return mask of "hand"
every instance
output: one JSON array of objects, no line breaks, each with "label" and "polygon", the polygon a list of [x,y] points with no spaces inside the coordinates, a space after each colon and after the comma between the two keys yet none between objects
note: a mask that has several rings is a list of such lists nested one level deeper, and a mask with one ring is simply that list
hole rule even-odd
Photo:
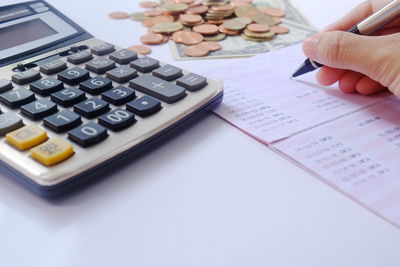
[{"label": "hand", "polygon": [[344,32],[391,1],[385,0],[371,0],[360,5],[343,18],[304,42],[303,49],[307,57],[326,66],[320,69],[317,75],[317,79],[320,84],[327,86],[339,82],[339,86],[343,92],[350,93],[357,92],[364,95],[373,94],[388,89],[400,98],[400,19],[393,22],[372,36],[362,36],[346,32]]}]

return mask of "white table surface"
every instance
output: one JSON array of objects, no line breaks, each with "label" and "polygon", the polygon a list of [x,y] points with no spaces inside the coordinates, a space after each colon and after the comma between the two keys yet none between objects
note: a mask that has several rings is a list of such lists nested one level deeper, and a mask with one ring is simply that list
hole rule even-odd
[{"label": "white table surface", "polygon": [[[182,134],[124,169],[115,170],[112,176],[65,200],[58,202],[48,202],[27,191],[4,174],[0,174],[0,266],[8,267],[17,266],[77,266],[206,267],[282,267],[302,266],[307,267],[400,267],[400,231],[275,153],[265,146],[229,125],[215,115],[211,115]],[[117,10],[138,11],[138,1],[121,0],[107,1],[50,0],[52,4],[96,36],[125,47],[138,43],[139,36],[146,31],[139,24],[128,21],[114,21],[107,19],[108,12]],[[340,16],[361,1],[353,0],[296,0],[295,2],[317,27],[322,27]],[[155,47],[152,56],[188,69],[198,68],[217,61],[201,61],[173,62],[168,45]]]}]

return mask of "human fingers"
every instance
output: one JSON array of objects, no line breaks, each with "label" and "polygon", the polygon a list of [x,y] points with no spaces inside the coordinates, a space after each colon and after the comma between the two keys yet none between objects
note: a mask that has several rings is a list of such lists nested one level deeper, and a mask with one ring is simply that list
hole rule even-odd
[{"label": "human fingers", "polygon": [[379,83],[373,80],[367,76],[363,76],[357,83],[355,87],[355,90],[359,93],[363,95],[369,95],[377,93],[388,89]]},{"label": "human fingers", "polygon": [[340,78],[339,83],[339,87],[343,92],[348,93],[352,93],[356,92],[356,87],[357,83],[366,75],[356,72],[352,71],[348,71]]},{"label": "human fingers", "polygon": [[326,66],[323,66],[318,72],[316,76],[317,81],[322,85],[327,86],[329,86],[337,82],[343,75],[347,70],[341,69],[337,69]]}]

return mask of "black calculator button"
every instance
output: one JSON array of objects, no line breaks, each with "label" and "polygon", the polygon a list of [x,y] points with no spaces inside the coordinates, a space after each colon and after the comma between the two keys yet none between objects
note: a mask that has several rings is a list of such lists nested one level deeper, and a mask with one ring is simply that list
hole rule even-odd
[{"label": "black calculator button", "polygon": [[75,105],[74,106],[74,111],[79,114],[87,118],[93,118],[103,114],[109,111],[110,109],[109,104],[103,100],[95,97],[93,97]]},{"label": "black calculator button", "polygon": [[136,53],[132,51],[125,49],[123,49],[115,52],[109,55],[109,58],[117,63],[122,65],[130,63],[132,61],[137,59],[138,57]]},{"label": "black calculator button", "polygon": [[64,86],[62,82],[52,77],[47,77],[43,79],[30,84],[30,90],[39,94],[43,96],[47,96],[64,88]]},{"label": "black calculator button", "polygon": [[21,114],[33,120],[41,120],[41,119],[57,112],[58,110],[57,105],[54,103],[48,100],[44,99],[40,99],[38,100],[33,102],[25,105],[21,107]]},{"label": "black calculator button", "polygon": [[52,94],[51,99],[52,101],[65,107],[70,107],[86,99],[86,96],[84,92],[78,89],[72,87],[68,87],[70,88],[67,88]]},{"label": "black calculator button", "polygon": [[88,71],[84,69],[78,67],[74,67],[74,68],[69,69],[62,72],[58,74],[58,79],[68,84],[73,85],[79,84],[79,83],[84,81],[90,78],[90,75]]},{"label": "black calculator button", "polygon": [[195,91],[200,89],[206,86],[208,83],[206,78],[202,76],[192,73],[189,74],[184,76],[176,81],[176,84],[181,86],[185,88],[189,91]]},{"label": "black calculator button", "polygon": [[40,67],[40,71],[48,75],[54,74],[62,71],[68,68],[66,62],[60,60],[56,60],[54,61],[48,62],[41,65]]},{"label": "black calculator button", "polygon": [[132,79],[138,76],[137,71],[127,66],[121,66],[107,72],[106,75],[109,78],[114,81],[119,83],[123,83],[127,82]]},{"label": "black calculator button", "polygon": [[44,117],[43,123],[46,127],[58,133],[65,132],[74,128],[78,126],[82,123],[81,116],[69,110],[64,110],[52,115],[45,118]]},{"label": "black calculator button", "polygon": [[12,90],[7,92],[0,95],[0,102],[1,102],[6,105],[10,108],[13,109],[18,108],[23,105],[27,104],[36,100],[34,93],[29,90],[22,88],[17,88],[19,89]]},{"label": "black calculator button", "polygon": [[85,51],[80,51],[76,53],[72,54],[67,57],[67,61],[74,64],[81,64],[86,62],[92,59],[93,57],[93,55],[89,52],[91,51],[83,50]]},{"label": "black calculator button", "polygon": [[149,72],[159,67],[159,61],[149,57],[143,57],[141,58],[136,60],[130,63],[130,66],[140,71],[141,72]]},{"label": "black calculator button", "polygon": [[115,62],[109,59],[98,57],[100,58],[96,58],[90,61],[85,65],[86,69],[87,69],[98,74],[102,74],[111,69],[115,68]]},{"label": "black calculator button", "polygon": [[150,116],[151,115],[161,110],[161,102],[149,96],[144,96],[142,97],[137,99],[130,102],[126,105],[126,108],[130,111],[142,117]]},{"label": "black calculator button", "polygon": [[85,124],[68,132],[68,138],[75,142],[83,147],[88,147],[96,144],[99,143],[107,138],[108,136],[107,129],[102,126],[96,123],[92,122],[89,122]]},{"label": "black calculator button", "polygon": [[12,89],[13,87],[12,83],[8,80],[4,79],[0,79],[0,93],[2,93]]},{"label": "black calculator button", "polygon": [[112,82],[110,79],[99,76],[97,76],[93,78],[85,81],[80,84],[80,89],[94,95],[100,94],[112,88]]},{"label": "black calculator button", "polygon": [[118,86],[102,94],[102,99],[112,104],[117,106],[125,104],[130,101],[134,99],[135,99],[136,95],[134,90],[133,89],[122,86]]},{"label": "black calculator button", "polygon": [[153,71],[153,75],[157,77],[165,80],[170,81],[174,80],[182,76],[182,69],[167,64]]},{"label": "black calculator button", "polygon": [[39,71],[35,69],[29,69],[27,70],[22,72],[16,73],[12,75],[12,81],[20,85],[27,84],[40,79],[41,77],[41,75]]},{"label": "black calculator button", "polygon": [[13,113],[10,112],[2,114],[0,113],[0,136],[3,136],[10,132],[18,129],[24,126],[22,119],[18,116]]},{"label": "black calculator button", "polygon": [[144,74],[130,81],[129,84],[132,88],[143,92],[144,93],[159,99],[163,101],[168,103],[172,103],[177,101],[185,97],[186,93],[185,88],[166,81],[153,76],[149,74]]},{"label": "black calculator button", "polygon": [[132,113],[126,110],[120,109],[115,109],[103,115],[98,118],[98,122],[102,125],[113,131],[119,131],[127,128],[132,125],[136,122],[135,115]]},{"label": "black calculator button", "polygon": [[108,43],[104,43],[99,45],[98,45],[92,48],[91,51],[94,54],[100,56],[108,54],[115,51],[115,49],[114,45]]}]

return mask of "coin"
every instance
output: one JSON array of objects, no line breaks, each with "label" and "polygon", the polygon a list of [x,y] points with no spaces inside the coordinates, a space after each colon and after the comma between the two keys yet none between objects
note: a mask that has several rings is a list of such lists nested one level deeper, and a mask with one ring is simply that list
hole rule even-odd
[{"label": "coin", "polygon": [[282,10],[278,8],[270,7],[268,7],[264,9],[264,13],[267,15],[275,17],[283,17],[285,16],[285,12]]},{"label": "coin", "polygon": [[163,23],[158,23],[152,26],[152,31],[156,33],[172,33],[177,31],[182,30],[183,26],[181,23],[177,22],[161,22]]},{"label": "coin", "polygon": [[226,20],[207,20],[207,24],[219,25],[223,24]]},{"label": "coin", "polygon": [[180,17],[179,17],[182,22],[188,24],[195,24],[200,22],[204,19],[199,15],[191,14],[183,14],[185,15],[180,15]]},{"label": "coin", "polygon": [[233,36],[234,35],[239,35],[240,33],[240,31],[232,31],[227,29],[222,26],[224,25],[220,25],[219,28],[219,32],[224,33],[224,34]]},{"label": "coin", "polygon": [[134,21],[142,21],[146,18],[145,17],[143,12],[137,12],[135,13],[131,13],[130,15],[130,19]]},{"label": "coin", "polygon": [[150,1],[143,1],[145,2],[140,2],[139,5],[143,8],[154,8],[159,6],[159,3],[158,2]]},{"label": "coin", "polygon": [[238,17],[234,18],[231,20],[238,21],[243,24],[247,25],[253,22],[252,21],[252,20],[248,18],[242,17]]},{"label": "coin", "polygon": [[185,48],[184,51],[185,55],[192,57],[202,57],[208,55],[210,51],[211,50],[207,47],[199,45],[193,45]]},{"label": "coin", "polygon": [[220,34],[213,35],[203,36],[204,41],[215,41],[213,42],[224,40],[226,38],[226,34],[222,33],[218,33]]},{"label": "coin", "polygon": [[206,6],[193,6],[195,7],[191,7],[185,12],[188,14],[195,14],[199,15],[203,14],[207,12],[209,8]]},{"label": "coin", "polygon": [[193,45],[198,44],[203,41],[203,36],[199,33],[195,32],[183,31],[179,34],[179,38],[182,44],[189,45]]},{"label": "coin", "polygon": [[270,29],[271,28],[267,25],[263,24],[249,24],[248,26],[247,24],[247,29],[252,32],[257,33],[264,33],[269,31]]},{"label": "coin", "polygon": [[147,17],[154,17],[163,15],[164,13],[163,11],[155,9],[151,9],[146,11],[145,10],[144,15]]},{"label": "coin", "polygon": [[251,31],[247,30],[248,29],[244,30],[243,34],[249,37],[254,38],[270,40],[271,39],[275,36],[275,32],[270,31],[265,33],[258,33],[250,32]]},{"label": "coin", "polygon": [[218,26],[209,24],[204,24],[200,25],[193,27],[193,31],[206,35],[210,35],[217,34],[218,32]]},{"label": "coin", "polygon": [[161,8],[166,11],[172,13],[181,13],[187,10],[190,7],[186,4],[174,3],[166,3],[162,5],[161,4]]},{"label": "coin", "polygon": [[244,39],[248,41],[259,42],[264,42],[269,39],[262,39],[250,37],[244,34],[241,34],[241,35]]},{"label": "coin", "polygon": [[128,50],[144,55],[148,55],[149,54],[152,52],[150,47],[143,45],[134,45],[129,47],[128,46]]},{"label": "coin", "polygon": [[270,26],[272,26],[276,24],[275,18],[261,13],[258,14],[250,16],[250,20],[251,19],[258,24],[264,24]]},{"label": "coin", "polygon": [[225,5],[219,6],[215,6],[211,7],[211,11],[224,12],[233,12],[235,8],[235,7],[229,4]]},{"label": "coin", "polygon": [[277,34],[286,34],[290,32],[290,29],[286,27],[282,26],[271,26],[271,31],[275,32]]},{"label": "coin", "polygon": [[245,28],[246,26],[246,24],[244,24],[239,21],[231,20],[229,20],[225,22],[221,25],[226,29],[232,31],[239,31]]},{"label": "coin", "polygon": [[204,42],[199,43],[199,45],[207,47],[210,51],[217,51],[222,49],[222,46],[217,42],[206,41]]},{"label": "coin", "polygon": [[174,42],[178,43],[182,43],[182,40],[181,36],[184,31],[177,31],[173,33],[171,37]]},{"label": "coin", "polygon": [[117,11],[115,12],[109,13],[109,17],[112,19],[120,20],[121,19],[125,19],[129,18],[129,14],[125,12]]},{"label": "coin", "polygon": [[140,39],[141,42],[145,44],[152,45],[159,44],[163,42],[164,38],[164,36],[160,34],[145,34],[147,35],[143,35]]},{"label": "coin", "polygon": [[237,17],[246,17],[247,13],[252,12],[262,13],[261,12],[261,10],[251,5],[247,4],[248,5],[243,5],[236,8],[234,12]]}]

